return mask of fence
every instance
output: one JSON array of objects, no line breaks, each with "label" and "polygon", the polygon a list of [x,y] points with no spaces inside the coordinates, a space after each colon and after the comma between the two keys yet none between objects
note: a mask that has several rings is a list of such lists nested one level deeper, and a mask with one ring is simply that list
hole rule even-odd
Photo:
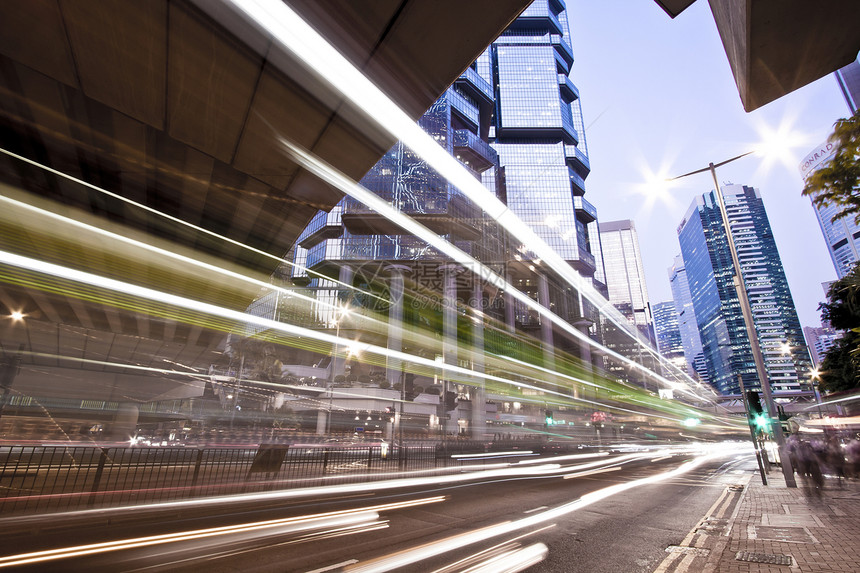
[{"label": "fence", "polygon": [[[384,479],[397,471],[442,469],[459,463],[451,454],[485,451],[489,447],[482,443],[458,443],[399,446],[376,445],[368,447],[331,447],[315,445],[264,445],[253,448],[107,447],[79,446],[0,446],[0,515],[53,512],[76,509],[109,507],[208,496]],[[524,449],[528,444],[517,443],[516,447]]]}]

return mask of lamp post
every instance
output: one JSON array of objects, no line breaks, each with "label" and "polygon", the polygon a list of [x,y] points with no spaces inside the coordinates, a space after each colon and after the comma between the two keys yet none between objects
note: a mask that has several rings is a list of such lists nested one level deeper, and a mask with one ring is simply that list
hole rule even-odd
[{"label": "lamp post", "polygon": [[821,397],[819,389],[820,381],[820,372],[816,367],[811,374],[811,383],[813,390],[819,416],[819,420],[823,418],[823,415],[821,407]]},{"label": "lamp post", "polygon": [[349,307],[346,305],[336,307],[339,314],[334,321],[336,329],[336,335],[337,341],[333,347],[330,368],[330,372],[328,378],[328,390],[329,404],[328,413],[326,421],[326,435],[330,435],[331,425],[331,420],[333,412],[333,389],[336,367],[336,363],[340,344],[339,340],[341,323],[345,317],[349,314]]},{"label": "lamp post", "polygon": [[755,152],[751,151],[718,163],[709,163],[708,167],[696,170],[670,179],[670,181],[709,171],[715,186],[715,193],[730,252],[733,268],[733,283],[741,308],[745,326],[762,392],[764,396],[771,424],[778,447],[780,460],[787,487],[797,487],[792,468],[785,450],[785,440],[778,416],[774,417],[776,410],[772,395],[771,388],[754,323],[751,309],[737,251],[728,216],[722,191],[716,176],[716,168],[731,163]]}]

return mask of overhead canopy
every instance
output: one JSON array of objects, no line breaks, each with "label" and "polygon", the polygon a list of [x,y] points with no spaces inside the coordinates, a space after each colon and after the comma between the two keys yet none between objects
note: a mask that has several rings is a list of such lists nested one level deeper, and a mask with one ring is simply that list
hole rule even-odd
[{"label": "overhead canopy", "polygon": [[[0,153],[0,182],[7,197],[15,190],[57,202],[52,211],[130,236],[145,243],[196,257],[241,273],[271,274],[316,211],[333,207],[341,195],[290,162],[277,143],[280,136],[297,143],[357,181],[395,142],[268,37],[238,15],[229,2],[209,0],[30,0],[23,2],[0,0],[0,147],[35,163]],[[146,382],[112,363],[161,368],[204,366],[216,362],[224,329],[128,303],[123,305],[102,295],[73,294],[46,283],[34,288],[29,277],[0,280],[0,357],[21,351],[26,368],[18,377],[15,391],[43,396],[62,378],[65,395],[141,400],[166,396],[177,386],[151,371]],[[291,0],[287,3],[416,120],[504,28],[529,4],[529,0]],[[152,254],[145,258],[124,255],[111,240],[92,234],[76,236],[65,226],[13,217],[5,205],[0,249],[243,311],[260,289],[237,289],[216,277]],[[179,224],[177,219],[233,240],[226,242]],[[86,185],[91,185],[142,205],[129,204]],[[7,318],[13,310],[25,313],[22,321]],[[240,248],[249,245],[274,257]]]},{"label": "overhead canopy", "polygon": [[[711,9],[735,79],[745,111],[752,111],[849,64],[856,59],[860,50],[860,4],[857,0],[830,0],[826,2],[810,2],[806,0],[710,0]],[[654,0],[672,17],[677,16],[696,0]]]},{"label": "overhead canopy", "polygon": [[[21,3],[7,0],[0,23],[0,129],[4,148],[175,217],[281,257],[317,209],[330,209],[341,196],[285,158],[277,139],[280,135],[311,151],[352,178],[359,179],[394,142],[276,44],[230,9],[230,2],[168,0],[79,2],[70,0],[34,0]],[[527,4],[529,0],[325,0],[291,0],[290,5],[416,120]],[[271,271],[277,266],[235,246],[187,234],[143,211],[84,188],[46,176],[44,171],[3,155],[0,159],[1,180],[23,189],[42,194],[254,268]]]}]

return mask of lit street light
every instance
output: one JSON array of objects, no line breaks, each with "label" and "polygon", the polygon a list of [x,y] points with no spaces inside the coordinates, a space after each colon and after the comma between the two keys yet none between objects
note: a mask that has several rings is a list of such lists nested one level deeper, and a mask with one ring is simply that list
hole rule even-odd
[{"label": "lit street light", "polygon": [[740,263],[725,204],[723,194],[716,175],[716,168],[730,163],[754,153],[750,151],[716,164],[710,162],[708,167],[696,170],[670,179],[672,181],[693,175],[710,171],[715,187],[715,192],[723,225],[725,230],[733,267],[733,282],[741,308],[746,331],[749,341],[761,389],[765,399],[768,414],[777,444],[784,477],[788,487],[796,487],[793,471],[785,449],[785,440],[776,410],[772,395],[770,383],[759,343]]},{"label": "lit street light", "polygon": [[[333,413],[333,392],[334,380],[336,369],[336,364],[340,343],[340,333],[341,323],[345,317],[349,315],[350,311],[349,305],[345,304],[342,306],[338,305],[337,310],[338,316],[335,317],[334,323],[336,330],[336,338],[338,339],[332,350],[332,354],[330,364],[330,372],[327,380],[329,400],[329,406],[326,421],[326,435],[330,434],[332,413]],[[349,352],[352,353],[351,349]]]}]

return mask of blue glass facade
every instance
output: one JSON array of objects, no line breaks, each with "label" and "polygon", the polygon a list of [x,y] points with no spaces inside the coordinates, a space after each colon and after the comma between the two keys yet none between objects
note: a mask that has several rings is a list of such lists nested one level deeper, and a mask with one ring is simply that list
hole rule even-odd
[{"label": "blue glass facade", "polygon": [[[711,384],[721,393],[735,393],[739,391],[738,375],[742,376],[746,388],[755,388],[759,385],[742,314],[732,281],[733,269],[726,234],[713,190],[696,200],[679,227],[679,239]],[[800,389],[800,380],[807,379],[811,364],[792,298],[762,200],[757,190],[741,185],[728,185],[722,189],[752,312],[754,324],[770,382],[774,392]]]},{"label": "blue glass facade", "polygon": [[686,270],[682,256],[678,254],[674,260],[673,266],[668,269],[669,277],[681,340],[689,374],[705,382],[709,380],[707,368],[705,362],[702,343],[694,309]]},{"label": "blue glass facade", "polygon": [[732,283],[733,267],[726,235],[714,193],[710,192],[696,199],[679,227],[678,235],[701,340],[710,383],[721,394],[739,393],[738,375],[742,376],[745,387],[749,389],[759,385],[739,301]]},{"label": "blue glass facade", "polygon": [[[860,228],[852,216],[833,221],[833,218],[839,210],[839,206],[832,204],[828,206],[819,208],[812,204],[837,274],[839,278],[845,277],[860,259]],[[826,141],[814,149],[805,157],[800,166],[801,175],[806,179],[826,162],[833,158],[835,151],[835,144]],[[860,69],[860,64],[853,64]]]},{"label": "blue glass facade", "polygon": [[652,312],[654,323],[654,328],[658,351],[666,358],[682,368],[686,368],[686,363],[677,314],[674,301],[666,301],[652,304]]},{"label": "blue glass facade", "polygon": [[584,181],[590,170],[582,125],[578,91],[569,78],[573,59],[567,15],[564,4],[555,0],[537,0],[493,44],[478,62],[478,69],[495,87],[496,95],[494,120],[490,135],[505,174],[508,206],[544,240],[567,260],[584,276],[593,277],[598,288],[605,291],[599,236],[596,226],[596,210],[581,196],[585,193]]}]

